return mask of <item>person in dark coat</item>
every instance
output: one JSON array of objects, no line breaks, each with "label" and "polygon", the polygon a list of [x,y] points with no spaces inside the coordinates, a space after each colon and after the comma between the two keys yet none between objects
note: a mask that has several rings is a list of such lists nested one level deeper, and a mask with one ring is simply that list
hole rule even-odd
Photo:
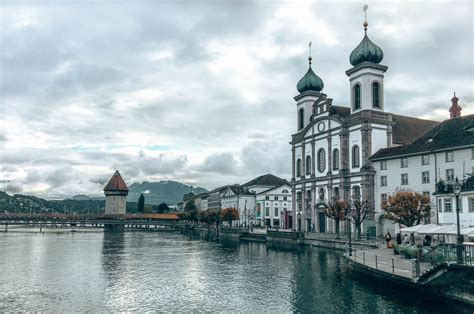
[{"label": "person in dark coat", "polygon": [[400,233],[397,233],[396,237],[396,241],[397,245],[401,245],[402,243],[402,238]]},{"label": "person in dark coat", "polygon": [[390,233],[388,231],[386,235],[385,234],[385,239],[387,243],[387,248],[392,248],[392,241],[391,243],[392,238]]}]

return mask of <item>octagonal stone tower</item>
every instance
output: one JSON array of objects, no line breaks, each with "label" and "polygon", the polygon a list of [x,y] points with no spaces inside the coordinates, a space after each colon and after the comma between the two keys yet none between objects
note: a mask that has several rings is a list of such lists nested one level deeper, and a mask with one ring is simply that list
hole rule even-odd
[{"label": "octagonal stone tower", "polygon": [[105,208],[105,214],[115,215],[126,214],[126,199],[129,190],[126,184],[118,171],[117,170],[104,188],[104,193],[106,197]]}]

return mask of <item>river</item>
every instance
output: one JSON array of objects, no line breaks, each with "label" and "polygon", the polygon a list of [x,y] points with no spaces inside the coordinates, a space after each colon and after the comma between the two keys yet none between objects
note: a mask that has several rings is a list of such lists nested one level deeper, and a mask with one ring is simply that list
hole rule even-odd
[{"label": "river", "polygon": [[307,248],[294,252],[269,249],[263,243],[249,243],[231,244],[194,240],[178,233],[148,232],[105,233],[101,232],[49,232],[39,233],[11,231],[0,234],[0,312],[37,311],[69,312],[126,311],[138,312],[151,311],[192,311],[305,312],[327,313],[462,312],[467,310],[460,305],[442,302],[431,296],[424,296],[412,291],[389,285],[350,273],[340,253],[324,249]]}]

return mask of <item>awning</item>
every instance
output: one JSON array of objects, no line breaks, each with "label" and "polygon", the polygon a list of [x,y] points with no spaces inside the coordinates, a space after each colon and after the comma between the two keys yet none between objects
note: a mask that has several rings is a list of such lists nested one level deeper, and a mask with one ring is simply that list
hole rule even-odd
[{"label": "awning", "polygon": [[408,227],[400,229],[401,232],[405,232],[412,233],[418,232],[418,230],[424,226],[426,225],[415,225],[417,226]]},{"label": "awning", "polygon": [[[411,227],[400,229],[401,232],[415,233],[420,234],[431,234],[444,235],[442,234],[449,235],[457,235],[457,225],[454,224],[450,225],[445,225],[427,224],[425,225],[419,225]],[[461,228],[460,233],[462,235],[474,235],[474,228]]]}]

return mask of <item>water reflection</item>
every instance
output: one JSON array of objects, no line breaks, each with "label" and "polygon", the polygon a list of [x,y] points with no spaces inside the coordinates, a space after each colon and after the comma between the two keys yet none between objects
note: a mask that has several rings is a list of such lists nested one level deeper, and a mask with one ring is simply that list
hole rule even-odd
[{"label": "water reflection", "polygon": [[105,231],[103,234],[102,261],[102,265],[104,273],[108,279],[112,282],[119,280],[121,273],[123,269],[123,261],[125,254],[125,232],[119,232]]}]

